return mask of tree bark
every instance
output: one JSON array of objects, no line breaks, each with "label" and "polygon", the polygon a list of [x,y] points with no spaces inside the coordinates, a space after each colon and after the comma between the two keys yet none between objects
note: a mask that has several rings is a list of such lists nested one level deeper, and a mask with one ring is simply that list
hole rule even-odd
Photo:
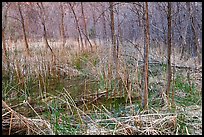
[{"label": "tree bark", "polygon": [[7,62],[7,67],[8,65],[7,53],[6,44],[5,31],[7,23],[7,14],[8,8],[7,7],[3,7],[7,4],[4,2],[2,2],[2,39],[3,53],[4,53],[3,56],[3,61]]},{"label": "tree bark", "polygon": [[[105,11],[102,12],[102,16],[103,22],[102,20],[103,24],[103,40],[106,41],[107,41],[107,37],[106,26]],[[102,9],[105,9],[105,5],[104,4],[106,3],[102,3]]]},{"label": "tree bark", "polygon": [[[202,51],[202,49],[198,47],[201,47],[199,45],[199,41],[198,34],[196,30],[195,23],[196,18],[195,17],[196,13],[195,15],[195,11],[193,11],[193,13],[191,15],[191,22],[192,30],[194,35],[193,39],[194,37],[194,43],[195,47],[194,48],[196,49],[193,49],[193,54],[197,54],[193,56],[197,56],[198,58],[198,63],[199,65],[201,61],[200,52],[198,51]],[[196,66],[196,61],[195,64]]]},{"label": "tree bark", "polygon": [[116,69],[116,73],[118,73],[117,70],[118,63],[118,59],[116,45],[116,41],[115,28],[114,17],[113,6],[113,2],[111,2],[109,3],[110,7],[110,11],[111,23],[111,35],[113,47],[112,50],[113,54],[113,58]]},{"label": "tree bark", "polygon": [[[86,36],[84,37],[86,37],[85,40],[85,48],[87,48],[87,45],[88,41],[87,41],[89,38],[87,28],[86,20],[84,12],[84,9],[83,2],[81,2],[81,10],[83,19],[84,31]],[[92,45],[90,45],[91,47],[91,52],[92,50]]]},{"label": "tree bark", "polygon": [[64,49],[66,41],[65,39],[65,35],[64,22],[64,8],[62,3],[60,3],[61,13],[61,30],[62,44],[62,48]]},{"label": "tree bark", "polygon": [[20,3],[18,3],[18,7],[21,19],[23,33],[23,37],[25,45],[26,54],[29,56],[30,56],[29,46],[26,33],[25,26],[24,17],[23,17],[21,8]]},{"label": "tree bark", "polygon": [[167,16],[168,24],[168,49],[167,53],[168,51],[167,60],[167,83],[166,94],[168,102],[168,107],[169,105],[169,97],[171,85],[171,4],[172,3],[168,2],[168,8],[167,6],[168,10]]},{"label": "tree bark", "polygon": [[74,7],[72,6],[75,6],[70,3],[69,4],[70,8],[74,16],[76,24],[76,27],[78,31],[81,42],[82,48],[82,52],[84,49],[83,40],[80,29],[79,24],[79,22],[77,18],[76,14],[74,10]]},{"label": "tree bark", "polygon": [[42,2],[40,2],[40,6],[37,2],[38,7],[39,6],[41,14],[41,22],[43,26],[43,30],[44,34],[43,32],[43,37],[45,44],[45,48],[48,49],[49,48],[52,54],[53,58],[53,60],[55,60],[55,56],[53,51],[48,42],[47,32],[46,27],[46,23],[45,25],[46,21],[44,15],[45,17],[45,10]]},{"label": "tree bark", "polygon": [[96,17],[95,12],[95,3],[92,3],[93,9],[92,10],[93,24],[93,32],[94,36],[93,37],[94,45],[96,45],[96,19],[95,15]]},{"label": "tree bark", "polygon": [[144,109],[148,109],[148,59],[149,51],[150,39],[149,24],[148,9],[148,2],[145,3],[145,7],[146,11],[145,9],[146,23],[146,34],[145,32],[146,36],[146,46],[145,51],[145,55],[144,59],[145,57],[144,77],[145,78],[144,81],[144,94],[143,107]]}]

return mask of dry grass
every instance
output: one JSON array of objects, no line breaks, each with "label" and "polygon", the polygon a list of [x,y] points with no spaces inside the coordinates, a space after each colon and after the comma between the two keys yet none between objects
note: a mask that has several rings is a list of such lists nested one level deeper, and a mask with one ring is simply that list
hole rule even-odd
[{"label": "dry grass", "polygon": [[[9,48],[9,69],[5,62],[3,62],[2,70],[10,70],[11,75],[17,75],[18,84],[24,83],[29,77],[34,77],[41,85],[42,92],[45,85],[46,77],[50,75],[59,79],[61,78],[70,77],[70,78],[82,75],[91,75],[98,80],[103,76],[103,80],[107,83],[104,88],[108,89],[112,80],[116,79],[116,74],[112,59],[111,43],[106,46],[99,45],[94,45],[94,52],[92,53],[86,51],[81,52],[77,42],[74,40],[68,40],[65,45],[64,49],[60,48],[61,42],[55,41],[48,41],[53,49],[56,58],[53,58],[52,54],[44,48],[43,42],[30,42],[31,57],[25,56],[24,54],[24,48],[22,42],[12,43]],[[195,130],[191,134],[203,134],[200,130],[202,127],[202,111],[200,106],[176,106],[176,112],[172,113],[169,113],[168,107],[164,106],[161,110],[157,110],[150,108],[148,112],[132,113],[128,116],[118,117],[114,117],[112,113],[105,107],[100,108],[93,105],[93,110],[88,114],[80,108],[76,106],[75,100],[71,96],[69,92],[64,88],[63,93],[59,93],[60,96],[53,96],[57,99],[66,104],[67,107],[70,114],[76,116],[80,120],[82,128],[79,134],[86,134],[90,135],[95,134],[111,134],[134,135],[155,135],[180,134],[180,130],[182,126],[179,115],[184,114],[186,119],[193,120],[196,116],[198,120],[197,123],[189,123],[185,121],[188,126]],[[135,48],[128,43],[124,43],[124,46],[121,46],[119,53],[119,62],[118,71],[120,79],[125,87],[125,91],[128,95],[127,99],[132,107],[132,104],[131,96],[135,96],[134,90],[138,95],[141,91],[141,76],[139,77],[143,64],[141,52],[143,55],[143,46],[140,44]],[[18,122],[22,120],[24,124],[22,127],[27,134],[45,134],[43,121],[31,119],[21,116],[5,104],[4,107],[5,111],[2,115],[2,127],[9,129],[13,128],[13,125],[18,125]],[[187,72],[182,72],[182,75],[187,76],[187,73],[190,73],[190,80],[196,82],[199,90],[201,91],[202,87],[201,85],[202,77],[201,73],[194,70],[198,69],[202,71],[202,64],[197,63],[198,58],[190,58],[187,60],[180,60],[180,54],[175,48],[172,58],[172,65],[180,66],[184,67],[184,71],[187,67],[192,68]],[[153,48],[152,47],[150,55],[150,62],[165,63],[165,49]],[[148,81],[151,83],[161,83],[164,85],[160,87],[160,91],[164,90],[165,81],[166,77],[164,73],[155,77],[151,76]],[[84,62],[84,58],[87,54],[90,55],[86,61],[86,65],[85,68],[79,69],[76,68],[75,64],[79,62]],[[89,116],[93,114],[99,115],[95,119]],[[190,134],[190,129],[185,128],[185,133]],[[178,91],[175,96],[182,96],[185,94],[180,95]],[[95,65],[94,61],[95,59],[99,59]],[[36,127],[36,123],[42,123]],[[79,123],[72,123],[75,126]],[[115,127],[108,127],[112,124]],[[86,74],[84,70],[89,70]],[[50,91],[43,91],[48,93]],[[54,134],[50,132],[49,134]]]},{"label": "dry grass", "polygon": [[2,99],[2,106],[3,104],[2,112],[3,110],[2,117],[2,131],[4,135],[13,135],[17,134],[20,135],[27,134],[25,135],[39,134],[37,135],[44,134],[53,134],[53,132],[49,123],[49,122],[46,121],[41,119],[33,119],[27,118],[20,114],[15,111],[9,107]]},{"label": "dry grass", "polygon": [[[106,117],[105,119],[101,117],[98,119],[93,120],[93,122],[89,122],[87,125],[88,128],[86,134],[91,135],[142,135],[153,135],[170,134],[174,134],[176,127],[176,120],[177,118],[176,114],[172,113],[159,113],[151,112],[151,110],[149,110],[149,114],[145,114],[141,113],[136,115],[123,117],[113,117],[111,112],[110,112],[104,107],[101,109],[95,106],[96,110],[94,111],[99,112],[98,115],[99,118],[99,115],[105,115]],[[115,126],[111,128],[107,126],[111,125],[110,124]]]}]

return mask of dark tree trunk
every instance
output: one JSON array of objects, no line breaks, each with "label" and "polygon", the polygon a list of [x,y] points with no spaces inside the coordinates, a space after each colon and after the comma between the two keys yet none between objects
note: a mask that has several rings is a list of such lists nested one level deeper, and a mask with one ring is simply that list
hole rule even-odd
[{"label": "dark tree trunk", "polygon": [[64,49],[66,41],[65,39],[65,35],[64,22],[64,8],[62,3],[60,3],[61,13],[61,30],[62,44],[62,48]]},{"label": "dark tree trunk", "polygon": [[70,2],[69,4],[70,8],[74,16],[76,24],[76,27],[78,31],[81,42],[82,48],[82,52],[84,49],[83,40],[80,29],[79,24],[79,22],[77,18],[76,14],[74,10],[74,4],[73,6]]},{"label": "dark tree trunk", "polygon": [[169,104],[169,97],[171,85],[171,74],[172,76],[171,72],[172,74],[171,69],[171,4],[172,3],[168,2],[168,14],[167,12],[168,16],[167,14],[168,26],[168,49],[167,53],[168,51],[167,60],[167,81],[166,96],[167,94],[168,106]]},{"label": "dark tree trunk", "polygon": [[21,8],[20,3],[18,3],[18,7],[21,19],[23,33],[23,37],[25,45],[26,54],[29,56],[30,56],[29,46],[26,33],[25,26],[24,17],[23,17]]},{"label": "dark tree trunk", "polygon": [[144,109],[148,109],[148,61],[149,49],[150,39],[149,24],[148,9],[148,2],[145,3],[146,9],[145,7],[146,11],[145,9],[146,23],[146,34],[145,32],[146,40],[146,47],[144,53],[145,51],[145,58],[144,56],[145,60],[144,75],[144,94],[143,107]]}]

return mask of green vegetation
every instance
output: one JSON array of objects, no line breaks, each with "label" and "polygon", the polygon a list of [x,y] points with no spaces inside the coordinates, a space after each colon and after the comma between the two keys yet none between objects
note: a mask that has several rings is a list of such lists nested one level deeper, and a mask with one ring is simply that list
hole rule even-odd
[{"label": "green vegetation", "polygon": [[191,85],[187,82],[185,81],[185,77],[179,76],[177,76],[175,80],[175,87],[176,93],[180,93],[180,96],[175,96],[175,98],[176,102],[184,106],[197,105],[201,105],[202,102],[201,97],[198,90],[197,90],[195,85],[193,82]]},{"label": "green vegetation", "polygon": [[2,2],[2,135],[9,135],[131,135],[198,135],[202,134],[202,47],[202,17],[202,2],[163,2],[159,3],[139,2],[124,3],[116,2],[103,2],[96,3],[90,2],[86,3],[82,2],[50,3],[40,2]]},{"label": "green vegetation", "polygon": [[[165,89],[166,82],[160,79],[166,76],[166,65],[151,64],[149,68],[149,110],[147,111],[143,110],[141,106],[142,101],[140,93],[141,91],[142,67],[137,67],[137,74],[134,68],[128,68],[120,66],[120,78],[114,78],[114,69],[107,63],[103,65],[100,56],[95,53],[83,52],[81,53],[72,55],[69,63],[69,69],[67,69],[66,75],[61,77],[59,70],[51,68],[52,62],[43,60],[41,66],[44,69],[40,69],[33,71],[31,66],[36,66],[28,63],[26,67],[27,71],[27,75],[23,75],[20,70],[25,67],[21,61],[19,60],[19,67],[11,68],[9,74],[5,69],[3,70],[2,93],[2,99],[12,106],[18,106],[13,108],[14,110],[28,117],[34,118],[39,116],[49,122],[54,133],[54,134],[61,135],[67,134],[68,135],[91,134],[94,128],[98,132],[103,129],[106,134],[127,134],[127,132],[122,129],[121,123],[125,124],[129,120],[129,124],[138,128],[142,126],[144,122],[151,123],[150,121],[146,121],[148,118],[135,122],[135,117],[140,115],[144,117],[150,116],[155,120],[163,122],[164,126],[155,125],[158,129],[156,134],[166,134],[167,132],[171,134],[195,134],[194,127],[188,122],[199,123],[200,121],[192,116],[192,118],[188,112],[195,111],[187,108],[191,106],[200,106],[202,102],[202,98],[198,88],[194,82],[194,81],[189,82],[186,77],[179,73],[176,73],[174,85],[176,106],[170,110],[167,109],[164,96],[161,91]],[[176,125],[172,127],[168,124],[161,120],[165,118],[169,122]],[[171,117],[176,116],[176,122],[172,123]],[[129,69],[129,78],[123,77],[127,74],[127,69]],[[80,72],[70,77],[75,71]],[[25,105],[26,100],[31,105]],[[173,114],[173,116],[169,116],[169,112]],[[170,93],[170,102],[172,97]],[[104,69],[101,65],[106,66]],[[168,128],[164,128],[166,125]],[[136,80],[135,73],[137,77]]]},{"label": "green vegetation", "polygon": [[94,55],[93,54],[95,53],[84,52],[79,54],[78,54],[74,56],[73,55],[72,62],[73,66],[77,67],[76,68],[76,69],[81,70],[85,68],[87,64],[90,64],[94,66],[95,67],[99,61],[98,57]]}]

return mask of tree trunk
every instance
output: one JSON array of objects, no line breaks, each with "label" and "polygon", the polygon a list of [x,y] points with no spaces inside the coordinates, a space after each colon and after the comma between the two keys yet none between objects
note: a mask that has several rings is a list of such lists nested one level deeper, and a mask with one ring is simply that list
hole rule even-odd
[{"label": "tree trunk", "polygon": [[[102,12],[102,16],[103,22],[102,20],[103,24],[103,42],[104,40],[106,45],[107,38],[106,25],[105,12],[105,11]],[[102,9],[105,9],[105,5],[104,4],[106,3],[102,3]]]},{"label": "tree trunk", "polygon": [[[113,55],[114,67],[116,72],[116,76],[114,77],[116,77],[116,81],[114,82],[117,82],[118,78],[119,80],[118,65],[118,61],[117,50],[116,45],[117,47],[116,42],[115,27],[114,18],[113,3],[114,2],[109,2],[110,10],[111,24],[111,35],[113,48],[112,49]],[[114,91],[114,96],[116,93],[114,89]]]},{"label": "tree trunk", "polygon": [[168,14],[167,12],[168,16],[167,14],[168,26],[168,49],[167,53],[168,51],[167,60],[167,81],[166,94],[168,102],[168,107],[169,105],[169,97],[171,85],[171,4],[172,3],[168,2]]},{"label": "tree trunk", "polygon": [[4,52],[3,57],[3,61],[7,62],[7,67],[8,65],[8,60],[7,57],[8,59],[7,54],[6,44],[5,31],[7,23],[7,14],[8,8],[7,7],[3,7],[7,4],[4,2],[2,2],[2,37],[3,51]]},{"label": "tree trunk", "polygon": [[48,47],[53,55],[54,55],[54,53],[48,42],[47,33],[46,29],[45,22],[41,23],[43,24],[43,28],[44,32],[43,37],[45,44],[46,49],[48,49]]},{"label": "tree trunk", "polygon": [[21,19],[23,33],[23,37],[25,45],[26,54],[29,56],[30,56],[29,46],[26,33],[25,26],[24,18],[22,14],[20,3],[18,3],[18,7]]},{"label": "tree trunk", "polygon": [[74,16],[76,24],[76,27],[78,31],[81,42],[82,48],[82,52],[84,49],[83,40],[79,26],[79,22],[77,18],[76,14],[74,10],[74,6],[73,8],[74,4],[73,6],[70,2],[69,4],[70,8]]},{"label": "tree trunk", "polygon": [[[81,2],[81,9],[83,20],[84,29],[86,37],[85,35],[86,39],[85,40],[85,48],[87,48],[87,45],[88,41],[87,41],[89,38],[87,28],[86,20],[84,12],[83,2]],[[90,45],[91,47],[91,52],[92,50],[92,45]]]},{"label": "tree trunk", "polygon": [[61,30],[62,44],[62,48],[64,49],[66,41],[65,39],[65,35],[64,24],[64,8],[62,3],[60,3],[61,13]]},{"label": "tree trunk", "polygon": [[[197,56],[198,58],[198,63],[199,65],[201,60],[200,53],[199,51],[202,51],[201,47],[200,49],[199,46],[200,48],[199,43],[198,34],[196,30],[195,23],[196,18],[195,17],[195,12],[194,10],[191,16],[191,22],[192,30],[194,35],[193,40],[194,38],[194,43],[193,52],[194,56]],[[196,61],[195,64],[196,66]]]},{"label": "tree trunk", "polygon": [[119,10],[120,12],[119,7],[120,9],[119,5],[117,6],[118,12],[117,20],[118,24],[117,23],[118,27],[118,31],[117,36],[118,34],[117,39],[117,48],[116,46],[117,52],[116,51],[117,54],[117,59],[118,57],[119,52],[120,42],[122,45],[122,36],[120,24],[120,18],[119,20],[120,17]]},{"label": "tree trunk", "polygon": [[145,58],[144,76],[144,94],[143,107],[144,109],[148,109],[148,60],[149,50],[150,38],[149,25],[148,10],[148,2],[145,3],[146,8],[145,12],[146,18],[146,34],[145,32],[146,36],[145,34],[146,38],[146,45],[144,53],[145,52],[144,56],[145,55],[144,59]]},{"label": "tree trunk", "polygon": [[[93,15],[92,13],[93,17],[93,30],[94,38],[93,36],[94,45],[96,45],[96,22],[95,11],[95,3],[93,3],[93,10],[92,11]],[[96,46],[96,47],[97,47],[98,46]]]},{"label": "tree trunk", "polygon": [[43,33],[44,31],[43,37],[45,45],[45,48],[48,49],[48,47],[51,52],[53,57],[53,60],[55,60],[55,56],[53,51],[48,42],[47,32],[46,27],[46,23],[45,25],[46,21],[44,15],[45,17],[45,10],[42,2],[40,2],[40,5],[37,3],[40,9],[41,13],[41,19],[43,27]]},{"label": "tree trunk", "polygon": [[114,17],[113,6],[113,2],[108,3],[110,4],[110,10],[111,24],[111,35],[113,47],[112,51],[113,53],[113,58],[116,69],[116,74],[117,72],[118,59],[117,55],[116,42],[115,28]]}]

